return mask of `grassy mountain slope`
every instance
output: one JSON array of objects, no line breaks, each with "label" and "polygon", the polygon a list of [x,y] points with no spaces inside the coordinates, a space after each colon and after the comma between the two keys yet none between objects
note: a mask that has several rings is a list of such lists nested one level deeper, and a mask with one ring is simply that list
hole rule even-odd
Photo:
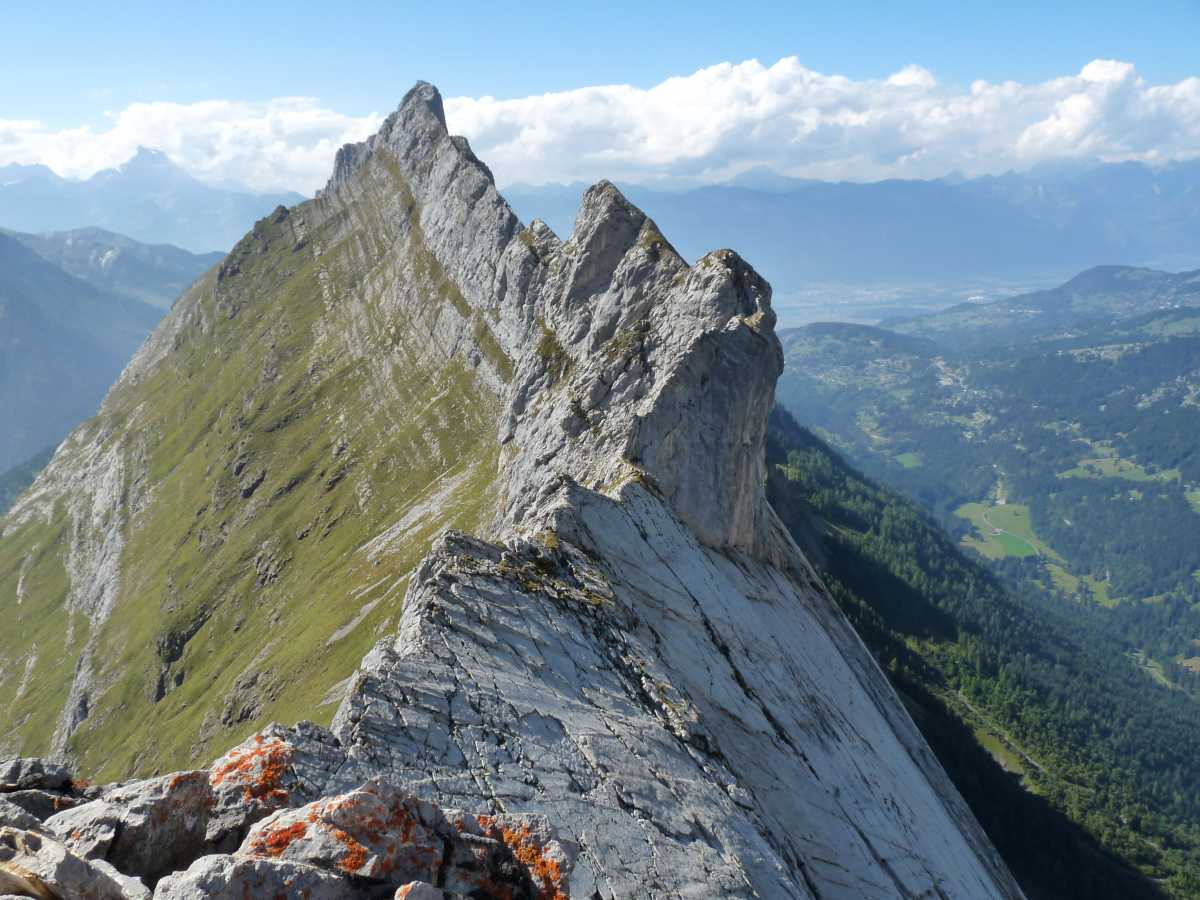
[{"label": "grassy mountain slope", "polygon": [[909,704],[915,720],[1030,897],[1126,898],[1162,896],[1155,884],[1135,871],[1159,881],[1176,897],[1195,896],[1200,849],[1196,761],[1190,749],[1200,736],[1200,709],[1176,693],[1147,687],[1136,672],[1107,658],[1114,646],[1099,629],[1085,629],[1035,599],[1011,595],[986,569],[966,558],[944,532],[912,503],[866,479],[779,408],[772,417],[768,455],[768,497],[820,570],[831,590]]},{"label": "grassy mountain slope", "polygon": [[[373,155],[350,181],[289,213],[282,209],[258,223],[225,260],[186,294],[109,395],[99,415],[73,435],[31,491],[7,516],[0,546],[0,594],[25,598],[13,611],[16,639],[0,647],[0,714],[11,729],[1,743],[43,753],[71,733],[64,749],[78,753],[81,768],[106,777],[182,767],[242,738],[265,720],[329,719],[339,698],[329,690],[352,673],[381,630],[394,622],[409,574],[435,533],[449,526],[482,533],[493,514],[490,485],[496,470],[494,390],[508,365],[493,339],[491,355],[469,361],[460,351],[463,334],[485,337],[488,326],[472,311],[424,243],[416,203],[386,150]],[[109,481],[83,503],[63,485],[92,481],[101,469]]]}]

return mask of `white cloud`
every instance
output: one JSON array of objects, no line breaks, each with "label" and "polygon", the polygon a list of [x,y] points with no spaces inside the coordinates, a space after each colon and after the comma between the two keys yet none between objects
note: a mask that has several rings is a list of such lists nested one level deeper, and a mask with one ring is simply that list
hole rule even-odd
[{"label": "white cloud", "polygon": [[86,177],[102,169],[113,167],[132,157],[139,145],[162,150],[174,161],[199,179],[237,184],[263,191],[290,189],[310,193],[327,181],[336,150],[344,143],[364,139],[381,125],[382,115],[351,117],[324,107],[311,98],[281,98],[262,103],[219,100],[185,104],[162,102],[136,103],[109,115],[110,125],[104,129],[83,128],[51,130],[37,121],[0,120],[0,165],[11,162],[43,163],[65,177]]},{"label": "white cloud", "polygon": [[975,82],[966,90],[940,84],[929,70],[911,64],[883,80],[853,80],[808,70],[792,57],[766,67],[755,61],[718,65],[642,90],[624,86],[599,87],[512,100],[456,98],[446,102],[451,127],[464,132],[501,181],[584,181],[605,177],[635,181],[680,177],[718,181],[759,164],[796,176],[863,180],[890,177],[935,177],[957,170],[970,174],[993,173],[1061,158],[1162,161],[1200,156],[1200,79],[1191,78],[1169,86],[1147,86],[1128,62],[1093,60],[1079,74],[1036,84]]},{"label": "white cloud", "polygon": [[[613,179],[631,181],[717,181],[762,164],[795,176],[860,180],[890,177],[935,177],[956,170],[969,174],[992,173],[1062,158],[1162,161],[1200,156],[1200,77],[1158,86],[1147,85],[1128,62],[1095,59],[1076,74],[1034,84],[976,82],[965,88],[941,84],[929,70],[912,64],[881,80],[856,80],[814,71],[787,57],[768,67],[754,61],[720,64],[643,89],[625,85],[600,86],[515,99],[458,97],[445,101],[451,130],[468,135],[476,152],[492,167],[501,183]],[[262,190],[286,187],[309,192],[324,183],[338,145],[365,137],[378,126],[381,116],[349,117],[302,97],[267,102],[139,103],[112,115],[109,128],[52,130],[37,122],[0,120],[0,162],[43,162],[65,175],[83,176],[126,159],[139,144],[157,147],[202,179],[246,184]]]}]

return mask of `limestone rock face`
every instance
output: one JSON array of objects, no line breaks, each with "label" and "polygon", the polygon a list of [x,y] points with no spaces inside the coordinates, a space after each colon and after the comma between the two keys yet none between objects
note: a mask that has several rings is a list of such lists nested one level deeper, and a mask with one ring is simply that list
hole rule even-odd
[{"label": "limestone rock face", "polygon": [[[268,726],[196,774],[168,869],[151,867],[136,826],[166,801],[162,780],[136,781],[48,819],[44,827],[127,872],[158,879],[155,896],[176,898],[308,891],[310,896],[450,896],[538,898],[1020,898],[1021,892],[918,733],[888,682],[767,503],[763,492],[766,424],[782,362],[768,284],[730,250],[684,262],[650,220],[605,182],[586,192],[573,234],[562,240],[539,221],[523,228],[464,139],[450,136],[437,90],[419,83],[372,139],[339,151],[332,180],[314,201],[265,219],[219,268],[206,292],[183,298],[124,374],[97,425],[85,426],[4,525],[10,533],[52,523],[75,458],[110,472],[109,488],[73,501],[109,530],[84,542],[69,596],[90,622],[58,722],[64,745],[87,747],[117,715],[104,696],[149,697],[150,715],[191,714],[184,700],[197,674],[233,689],[195,728],[201,742],[260,719],[271,704],[338,705],[330,728]],[[144,612],[182,595],[155,643],[153,688],[118,691],[99,642],[127,603]],[[186,441],[155,416],[155,390],[213,378],[267,346],[221,407],[194,422],[181,402]],[[184,457],[205,494],[174,478],[163,448],[217,441],[221,463]],[[158,515],[172,528],[171,563],[127,572],[122,561],[143,554]],[[378,639],[353,672],[340,667],[338,648],[369,620]],[[320,453],[288,437],[313,419],[322,422]],[[161,513],[181,495],[191,499],[183,525]],[[232,569],[255,603],[227,601]],[[350,602],[336,627],[322,619],[330,603]],[[395,618],[368,618],[394,603]],[[257,627],[262,645],[241,646]]]},{"label": "limestone rock face", "polygon": [[689,268],[642,213],[630,205],[611,184],[603,183],[586,192],[573,236],[565,245],[544,237],[538,249],[539,331],[519,360],[500,439],[506,451],[506,522],[521,527],[535,510],[532,501],[565,479],[601,491],[637,470],[651,480],[673,509],[707,545],[761,550],[767,532],[767,510],[761,499],[767,417],[782,364],[768,285],[731,251],[714,252]]}]

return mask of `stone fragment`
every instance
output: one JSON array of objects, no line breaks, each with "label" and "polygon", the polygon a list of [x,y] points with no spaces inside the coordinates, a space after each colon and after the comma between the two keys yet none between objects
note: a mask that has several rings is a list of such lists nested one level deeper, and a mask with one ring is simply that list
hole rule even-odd
[{"label": "stone fragment", "polygon": [[287,860],[224,855],[208,855],[197,859],[187,870],[166,876],[159,881],[154,892],[154,900],[245,900],[249,898],[301,897],[307,900],[346,900],[352,898],[381,896],[364,889],[360,890],[346,879],[316,867]]},{"label": "stone fragment", "polygon": [[128,900],[150,900],[152,892],[141,879],[121,873],[115,866],[103,859],[91,859],[90,863],[93,867],[109,876],[120,886]]},{"label": "stone fragment", "polygon": [[22,808],[0,797],[0,827],[8,827],[31,831],[40,831],[42,826],[42,821]]},{"label": "stone fragment", "polygon": [[82,856],[105,858],[124,873],[153,879],[188,864],[204,851],[209,812],[213,801],[207,771],[191,771],[125,784],[106,792],[103,798],[51,816],[44,826]]},{"label": "stone fragment", "polygon": [[0,893],[41,900],[126,900],[127,896],[119,882],[106,872],[73,853],[61,843],[44,835],[12,828],[0,828]]},{"label": "stone fragment", "polygon": [[441,809],[385,783],[372,782],[340,796],[326,798],[298,809],[279,811],[251,828],[239,854],[303,862],[343,874],[398,886],[416,882],[435,884],[452,894],[484,897],[497,896],[518,900],[564,900],[571,867],[568,855],[552,837],[548,823],[539,816],[479,816]]},{"label": "stone fragment", "polygon": [[62,765],[40,758],[15,758],[0,762],[0,793],[31,789],[52,790],[61,790],[70,787],[72,779],[70,772]]},{"label": "stone fragment", "polygon": [[19,807],[40,820],[44,820],[58,812],[74,807],[78,802],[77,798],[67,794],[55,793],[39,789],[30,789],[8,793],[1,795],[4,800],[11,804]]},{"label": "stone fragment", "polygon": [[434,881],[443,857],[444,833],[450,828],[435,805],[404,795],[388,785],[372,783],[345,794],[323,799],[298,809],[280,811],[253,826],[239,852],[247,855],[308,863],[328,870],[400,884],[415,880]]}]

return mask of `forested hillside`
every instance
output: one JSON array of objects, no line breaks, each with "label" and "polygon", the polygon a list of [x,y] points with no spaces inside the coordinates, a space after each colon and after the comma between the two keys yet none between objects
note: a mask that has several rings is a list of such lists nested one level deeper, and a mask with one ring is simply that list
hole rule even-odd
[{"label": "forested hillside", "polygon": [[1113,632],[1134,639],[1148,678],[1194,687],[1200,685],[1200,612],[1200,561],[1196,536],[1200,516],[1200,308],[1174,307],[1112,322],[1075,323],[1068,336],[976,351],[939,345],[927,339],[864,326],[814,325],[783,335],[788,364],[778,392],[780,402],[846,452],[869,473],[918,500],[967,545],[1026,588],[1057,597],[1075,607],[1103,606]]},{"label": "forested hillside", "polygon": [[1200,762],[1193,750],[1200,739],[1200,707],[1183,693],[1149,683],[1127,659],[1132,645],[1120,642],[1095,614],[1075,615],[1037,594],[1016,594],[985,568],[967,557],[920,507],[855,472],[830,448],[777,407],[770,426],[768,491],[771,502],[820,568],[827,583],[902,694],[936,753],[1031,897],[1159,897],[1158,881],[1171,896],[1194,897],[1200,888]]}]

